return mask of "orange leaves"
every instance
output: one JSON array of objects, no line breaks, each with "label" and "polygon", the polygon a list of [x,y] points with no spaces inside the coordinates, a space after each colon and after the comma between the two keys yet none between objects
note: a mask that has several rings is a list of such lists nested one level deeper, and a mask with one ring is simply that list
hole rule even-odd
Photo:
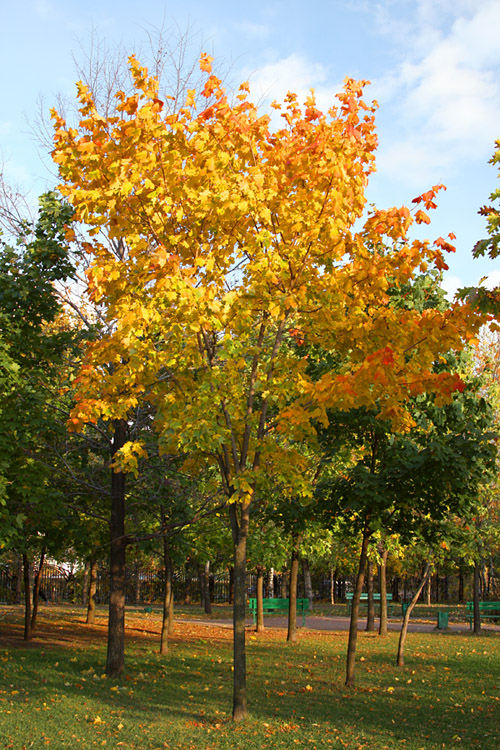
[{"label": "orange leaves", "polygon": [[214,58],[206,53],[202,53],[200,59],[199,67],[201,71],[209,73],[213,72],[212,71],[212,63]]},{"label": "orange leaves", "polygon": [[417,210],[415,214],[415,220],[417,224],[423,224],[421,223],[430,224],[431,220],[427,214],[421,210]]},{"label": "orange leaves", "polygon": [[[279,106],[286,124],[275,132],[248,99],[249,83],[242,83],[234,102],[228,102],[219,79],[212,72],[212,57],[203,54],[199,65],[206,77],[201,92],[207,106],[196,115],[196,91],[188,91],[184,107],[162,117],[157,82],[132,58],[133,94],[117,93],[119,116],[106,118],[96,112],[89,91],[81,91],[83,121],[74,132],[55,114],[55,159],[59,164],[63,190],[92,234],[105,229],[111,240],[111,250],[93,239],[87,244],[89,292],[100,305],[109,334],[90,346],[76,387],[81,398],[71,417],[75,428],[95,418],[124,418],[146,392],[154,402],[167,450],[231,456],[231,471],[241,471],[232,452],[246,445],[245,472],[255,457],[284,485],[307,495],[307,461],[300,464],[289,446],[313,436],[315,420],[325,422],[327,407],[348,409],[366,405],[405,430],[410,422],[403,406],[410,396],[426,389],[439,391],[447,399],[460,382],[432,376],[432,364],[447,348],[462,348],[467,329],[475,325],[471,311],[458,307],[449,314],[408,312],[390,304],[390,289],[408,283],[420,269],[444,267],[443,252],[453,248],[448,241],[411,242],[406,239],[412,221],[426,224],[439,184],[418,198],[415,220],[406,206],[373,211],[358,232],[365,205],[365,186],[374,166],[376,105],[362,102],[364,83],[347,80],[337,106],[322,114],[312,91],[303,107],[291,92]],[[343,367],[312,380],[303,351],[306,343],[330,353]],[[134,471],[139,453],[131,448],[120,467]],[[248,487],[254,483],[249,469]]]},{"label": "orange leaves", "polygon": [[430,190],[415,198],[411,201],[416,204],[423,203],[426,209],[428,210],[438,207],[434,200],[438,191],[447,189],[443,184],[436,185]]},{"label": "orange leaves", "polygon": [[[452,245],[441,237],[440,237],[434,241],[434,244],[441,249],[447,252],[455,252],[456,250],[455,246]],[[454,234],[449,234],[450,238],[454,238]]]}]

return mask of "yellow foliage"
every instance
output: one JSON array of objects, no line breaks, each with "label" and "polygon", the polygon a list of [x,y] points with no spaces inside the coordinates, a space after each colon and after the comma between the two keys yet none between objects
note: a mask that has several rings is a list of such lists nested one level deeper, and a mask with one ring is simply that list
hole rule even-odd
[{"label": "yellow foliage", "polygon": [[[412,425],[405,407],[410,396],[430,390],[447,400],[460,384],[455,377],[431,372],[438,356],[451,349],[460,350],[477,332],[486,317],[457,302],[447,312],[401,310],[390,306],[389,288],[408,282],[423,268],[445,269],[446,242],[409,242],[408,233],[414,217],[407,207],[371,211],[364,219],[366,183],[375,166],[376,135],[374,118],[376,106],[363,101],[363,83],[347,79],[335,107],[321,113],[312,92],[303,109],[293,93],[279,106],[284,123],[276,131],[247,98],[248,84],[243,84],[234,104],[227,99],[220,80],[211,73],[211,57],[203,54],[200,66],[207,78],[195,113],[196,92],[189,90],[184,107],[165,116],[158,98],[158,82],[131,57],[132,96],[117,93],[119,115],[107,118],[98,112],[87,88],[79,86],[80,128],[72,129],[54,112],[54,157],[61,179],[60,189],[74,207],[77,219],[90,228],[88,283],[90,297],[101,304],[110,333],[89,345],[76,387],[79,400],[71,418],[75,430],[89,420],[123,418],[144,394],[156,405],[164,448],[214,457],[242,497],[250,497],[258,477],[271,476],[302,494],[308,494],[308,461],[299,459],[293,443],[314,440],[314,420],[327,421],[327,408],[375,407],[401,431]],[[308,345],[317,345],[343,362],[342,369],[314,379],[307,372]],[[143,447],[129,442],[115,458],[114,470],[136,472]],[[119,259],[96,239],[103,227],[124,249]],[[437,187],[417,200],[430,209]],[[428,217],[418,209],[415,221],[426,222]]]}]

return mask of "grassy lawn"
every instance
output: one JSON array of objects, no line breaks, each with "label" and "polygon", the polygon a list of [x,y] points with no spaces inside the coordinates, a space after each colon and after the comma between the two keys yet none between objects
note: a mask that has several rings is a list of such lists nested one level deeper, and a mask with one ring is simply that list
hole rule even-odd
[{"label": "grassy lawn", "polygon": [[82,609],[44,607],[40,614],[39,633],[33,645],[22,644],[22,608],[0,607],[0,748],[89,748],[100,747],[132,749],[209,750],[277,748],[375,750],[454,748],[493,750],[500,746],[500,633],[489,632],[480,637],[446,632],[410,633],[407,644],[407,665],[402,671],[393,666],[398,634],[392,633],[386,639],[360,632],[358,640],[357,688],[348,691],[343,685],[347,633],[302,631],[297,645],[286,645],[283,630],[269,630],[258,636],[248,631],[249,720],[238,727],[231,724],[231,631],[214,625],[203,626],[190,622],[176,625],[168,657],[158,656],[159,613],[132,610],[128,617],[126,675],[117,681],[103,678],[106,638],[104,609],[95,627],[84,626]]},{"label": "grassy lawn", "polygon": [[[469,617],[464,605],[446,603],[427,605],[418,603],[413,611],[410,619],[415,620],[437,622],[437,611],[448,611],[450,622],[468,623]],[[210,616],[205,615],[203,608],[197,604],[184,605],[180,604],[176,606],[176,617],[184,619],[223,620],[232,620],[232,607],[228,604],[212,604],[212,612]],[[323,617],[349,617],[349,608],[346,602],[332,605],[324,602],[315,602],[312,615]],[[389,605],[391,613],[389,620],[402,621],[402,611],[401,604],[395,602]],[[366,604],[361,605],[361,612],[366,618]],[[160,611],[160,605],[151,605],[154,611]],[[143,607],[134,610],[138,612],[143,611]],[[376,605],[376,613],[378,617],[378,605]],[[267,613],[266,618],[274,616]],[[247,617],[252,618],[249,612]]]}]

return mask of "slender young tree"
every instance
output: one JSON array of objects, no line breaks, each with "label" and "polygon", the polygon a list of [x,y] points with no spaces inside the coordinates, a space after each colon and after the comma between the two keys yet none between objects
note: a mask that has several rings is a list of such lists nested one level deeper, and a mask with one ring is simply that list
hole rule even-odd
[{"label": "slender young tree", "polygon": [[[124,419],[142,397],[154,402],[161,449],[195,456],[218,467],[233,540],[234,574],[234,672],[233,719],[240,721],[247,713],[245,644],[246,552],[252,506],[276,484],[290,497],[312,496],[309,456],[295,446],[315,437],[315,423],[327,421],[327,407],[378,406],[382,417],[404,426],[411,422],[404,405],[411,395],[433,389],[444,400],[461,384],[457,376],[431,371],[440,352],[462,347],[484,318],[458,303],[449,310],[401,310],[390,304],[388,287],[408,281],[419,268],[446,266],[442,252],[452,248],[442,237],[433,244],[407,239],[413,218],[408,208],[373,211],[357,230],[365,205],[364,189],[375,162],[374,108],[363,101],[363,84],[348,79],[335,107],[323,114],[311,93],[302,109],[292,93],[278,109],[284,125],[275,131],[248,98],[248,83],[241,84],[232,105],[212,69],[210,56],[202,55],[201,68],[206,74],[199,113],[194,90],[188,93],[184,107],[172,113],[160,98],[158,82],[131,57],[131,93],[117,92],[116,116],[110,117],[100,110],[87,86],[79,84],[80,125],[73,129],[55,112],[55,160],[59,167],[63,190],[80,221],[89,227],[89,293],[94,302],[105,302],[109,335],[88,347],[78,384],[78,404],[72,415],[76,428],[97,418]],[[316,380],[307,373],[307,357],[296,354],[299,339],[320,344],[345,362],[341,371],[326,371]],[[126,249],[119,261],[98,238],[101,229]],[[141,446],[131,443],[119,449],[129,464]],[[415,200],[432,209],[437,187]],[[427,215],[416,205],[415,222],[427,222]],[[113,373],[104,368],[112,360]]]}]

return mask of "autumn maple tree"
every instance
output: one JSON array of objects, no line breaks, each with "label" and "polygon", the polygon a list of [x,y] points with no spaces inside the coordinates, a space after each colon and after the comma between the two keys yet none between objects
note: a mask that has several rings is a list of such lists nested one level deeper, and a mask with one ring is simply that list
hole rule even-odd
[{"label": "autumn maple tree", "polygon": [[[228,510],[234,546],[234,720],[246,715],[245,638],[245,557],[251,510],[256,498],[263,500],[269,487],[279,487],[283,496],[310,497],[313,472],[302,442],[314,439],[316,423],[327,423],[327,409],[369,406],[401,429],[412,423],[404,404],[410,396],[430,389],[443,401],[461,384],[457,376],[432,370],[439,353],[463,347],[465,339],[478,328],[482,319],[465,304],[455,304],[447,311],[397,309],[389,304],[388,288],[408,281],[417,270],[446,267],[442,252],[452,249],[447,241],[425,242],[408,240],[410,224],[428,220],[423,208],[431,208],[439,185],[420,198],[415,218],[407,207],[371,212],[359,227],[365,207],[364,191],[375,160],[374,106],[363,102],[363,83],[348,79],[328,114],[318,110],[313,92],[302,107],[293,93],[273,106],[283,125],[278,128],[248,100],[249,84],[242,84],[231,102],[211,69],[211,58],[204,54],[200,64],[207,76],[198,113],[194,91],[190,91],[183,106],[164,115],[156,80],[131,57],[132,95],[117,92],[117,114],[109,117],[99,112],[87,87],[79,85],[80,125],[71,129],[55,111],[55,160],[59,166],[62,192],[74,208],[77,219],[88,228],[88,292],[110,324],[108,335],[88,346],[77,384],[77,404],[71,416],[74,430],[98,418],[126,420],[130,410],[144,398],[154,405],[161,450],[190,456],[190,462],[210,461],[218,468]],[[319,344],[342,359],[342,368],[314,378],[307,372],[307,354],[301,355],[297,339]],[[117,453],[114,466],[118,473],[132,469],[144,446],[128,442]],[[123,248],[119,259],[100,238],[101,229]]]}]

